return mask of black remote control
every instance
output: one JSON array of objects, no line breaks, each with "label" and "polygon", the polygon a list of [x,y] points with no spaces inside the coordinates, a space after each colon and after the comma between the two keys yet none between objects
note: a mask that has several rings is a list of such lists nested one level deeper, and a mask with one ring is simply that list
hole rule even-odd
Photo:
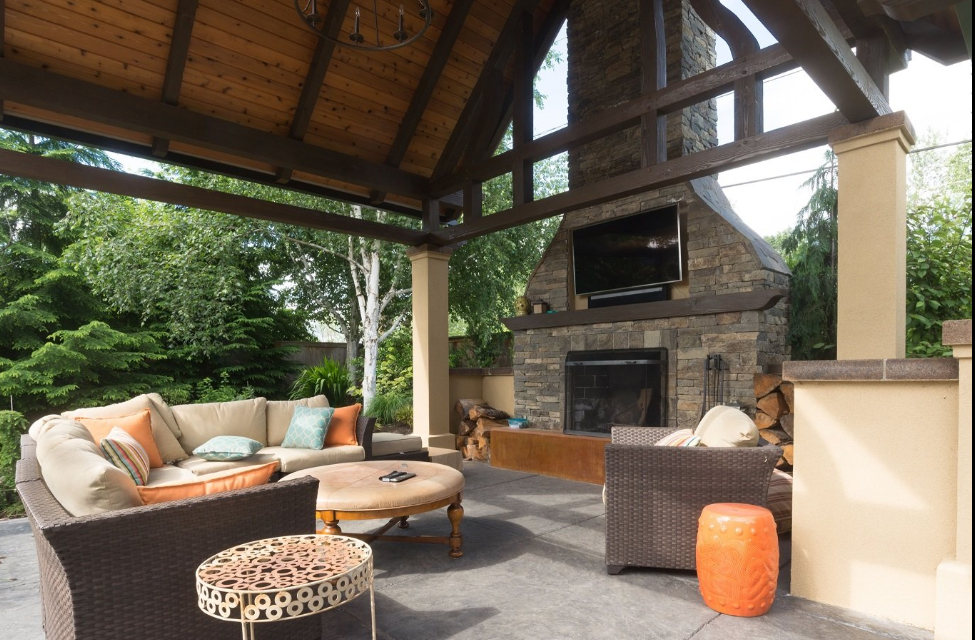
[{"label": "black remote control", "polygon": [[386,482],[392,481],[393,479],[406,474],[405,472],[399,471],[393,471],[379,478],[381,481]]},{"label": "black remote control", "polygon": [[414,473],[406,473],[401,475],[400,475],[388,480],[388,482],[394,483],[398,483],[409,479],[417,475]]}]

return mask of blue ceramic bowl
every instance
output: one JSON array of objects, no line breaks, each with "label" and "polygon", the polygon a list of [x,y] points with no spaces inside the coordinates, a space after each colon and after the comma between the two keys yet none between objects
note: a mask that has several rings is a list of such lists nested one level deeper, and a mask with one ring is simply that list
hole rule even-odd
[{"label": "blue ceramic bowl", "polygon": [[523,428],[527,426],[528,420],[523,418],[509,418],[508,423],[509,427],[514,428]]}]

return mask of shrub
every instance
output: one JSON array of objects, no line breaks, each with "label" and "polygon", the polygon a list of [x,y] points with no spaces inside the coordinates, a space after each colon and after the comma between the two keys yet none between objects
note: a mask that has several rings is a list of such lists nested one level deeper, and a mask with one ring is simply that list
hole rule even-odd
[{"label": "shrub", "polygon": [[20,454],[20,436],[27,431],[28,424],[23,415],[16,411],[4,410],[0,412],[0,516],[19,515],[24,511],[15,490],[15,467]]},{"label": "shrub", "polygon": [[208,377],[197,383],[195,391],[197,396],[196,403],[203,403],[226,402],[249,399],[254,398],[256,394],[254,389],[248,386],[238,389],[233,386],[230,381],[230,375],[226,372],[220,372],[220,385],[214,388],[212,379]]},{"label": "shrub", "polygon": [[412,425],[412,395],[398,392],[389,393],[376,395],[365,411],[365,415],[376,418],[377,422],[382,425],[404,424]]},{"label": "shrub", "polygon": [[349,391],[352,384],[348,369],[341,363],[325,358],[321,365],[310,367],[301,371],[293,386],[290,397],[294,400],[311,397],[317,395],[324,394],[333,406],[341,406],[351,403]]}]

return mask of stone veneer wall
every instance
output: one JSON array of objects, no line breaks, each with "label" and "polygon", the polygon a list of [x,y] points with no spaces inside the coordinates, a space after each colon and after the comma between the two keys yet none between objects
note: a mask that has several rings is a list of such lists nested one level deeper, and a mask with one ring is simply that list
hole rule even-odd
[{"label": "stone veneer wall", "polygon": [[[533,427],[562,430],[564,406],[564,356],[570,351],[667,347],[668,351],[668,421],[671,426],[695,427],[700,416],[704,358],[709,354],[721,354],[731,366],[725,378],[728,397],[754,412],[753,374],[765,371],[768,365],[780,363],[787,357],[787,305],[781,302],[770,310],[612,323],[594,324],[514,332],[515,414],[529,418]],[[552,309],[565,312],[569,307],[567,274],[571,266],[569,240],[573,227],[666,205],[679,200],[681,214],[686,214],[687,248],[686,272],[691,296],[716,295],[766,288],[788,288],[788,275],[784,264],[775,264],[773,252],[735,226],[740,223],[710,177],[641,196],[636,196],[567,216],[530,281],[526,295],[533,300],[546,300]]]}]

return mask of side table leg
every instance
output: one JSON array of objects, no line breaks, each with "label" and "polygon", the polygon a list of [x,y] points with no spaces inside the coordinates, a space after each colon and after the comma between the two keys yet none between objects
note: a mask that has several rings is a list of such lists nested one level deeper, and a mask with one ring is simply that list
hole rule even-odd
[{"label": "side table leg", "polygon": [[462,546],[462,535],[460,529],[460,524],[464,513],[464,509],[459,501],[448,505],[447,513],[452,529],[449,539],[449,544],[450,548],[449,555],[452,558],[458,558],[463,555]]},{"label": "side table leg", "polygon": [[375,599],[374,588],[374,583],[370,581],[370,588],[369,586],[370,594],[371,622],[372,632],[372,640],[377,640],[376,617]]}]

